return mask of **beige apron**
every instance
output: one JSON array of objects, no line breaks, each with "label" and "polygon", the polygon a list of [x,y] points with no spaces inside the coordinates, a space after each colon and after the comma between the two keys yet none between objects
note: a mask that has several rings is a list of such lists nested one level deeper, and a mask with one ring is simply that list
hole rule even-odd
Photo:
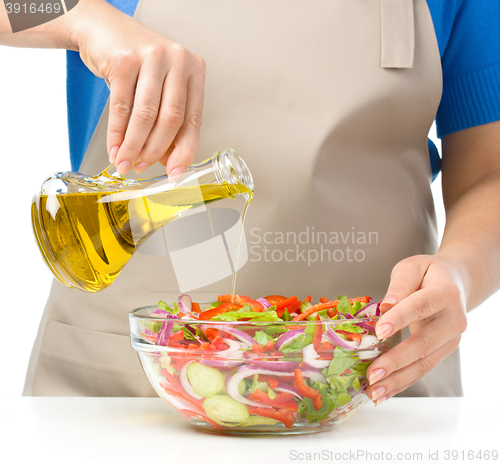
[{"label": "beige apron", "polygon": [[[207,63],[206,95],[199,161],[228,146],[237,150],[248,164],[255,181],[255,199],[245,223],[248,261],[238,275],[237,292],[257,297],[272,294],[326,297],[370,295],[381,300],[388,286],[391,268],[400,260],[411,255],[436,252],[436,230],[427,139],[441,96],[441,63],[431,17],[425,0],[253,0],[249,1],[219,0],[142,0],[134,16],[145,24],[203,57]],[[25,390],[25,395],[155,396],[130,345],[128,334],[128,310],[177,297],[178,290],[169,256],[152,256],[136,253],[117,279],[107,290],[89,295],[54,282],[31,359]],[[411,396],[461,396],[458,350],[427,376],[404,393]],[[95,174],[108,165],[106,150],[107,107],[96,129],[80,171]],[[203,289],[203,296],[211,298],[230,289],[230,278]],[[155,165],[147,174],[162,174],[164,167]]]}]

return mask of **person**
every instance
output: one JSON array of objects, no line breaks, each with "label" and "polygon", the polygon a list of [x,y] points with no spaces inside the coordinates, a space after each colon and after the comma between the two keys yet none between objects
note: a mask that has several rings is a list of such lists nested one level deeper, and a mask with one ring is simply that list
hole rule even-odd
[{"label": "person", "polygon": [[[370,365],[368,395],[377,405],[397,394],[412,396],[462,396],[457,347],[467,324],[466,314],[500,288],[499,216],[495,214],[500,202],[500,33],[496,25],[500,16],[499,2],[464,0],[374,0],[330,2],[274,1],[256,0],[251,2],[148,0],[83,0],[60,19],[11,35],[2,9],[0,42],[11,46],[68,48],[68,113],[72,167],[83,172],[99,172],[110,160],[121,174],[159,172],[158,161],[170,175],[183,172],[199,152],[204,157],[226,143],[238,149],[250,166],[255,179],[256,199],[247,220],[250,233],[250,263],[239,272],[240,294],[369,294],[384,301],[376,335],[384,338],[408,326],[410,336]],[[175,278],[164,258],[136,255],[109,289],[94,295],[78,293],[54,282],[34,347],[24,395],[154,396],[129,345],[126,312],[162,295],[162,299],[176,298]],[[447,217],[443,240],[437,249],[434,209],[429,183],[440,169],[435,149],[426,138],[434,119],[442,142],[442,188]],[[226,291],[223,281],[203,293],[209,298]]]}]

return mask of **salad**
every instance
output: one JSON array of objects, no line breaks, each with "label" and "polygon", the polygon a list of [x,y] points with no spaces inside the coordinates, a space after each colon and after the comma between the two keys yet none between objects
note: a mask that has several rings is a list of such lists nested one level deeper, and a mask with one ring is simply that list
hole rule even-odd
[{"label": "salad", "polygon": [[204,310],[187,295],[181,295],[176,303],[170,304],[160,301],[157,308],[149,312],[147,320],[141,320],[138,331],[143,342],[153,345],[154,351],[139,354],[147,375],[157,392],[183,416],[197,425],[208,424],[219,431],[237,427],[267,426],[302,427],[312,424],[327,425],[340,422],[366,402],[366,368],[387,348],[387,344],[376,337],[374,327],[380,312],[379,303],[372,303],[370,297],[329,299],[321,298],[318,304],[312,304],[310,295],[302,301],[295,296],[270,295],[256,300],[240,295],[222,295]]}]

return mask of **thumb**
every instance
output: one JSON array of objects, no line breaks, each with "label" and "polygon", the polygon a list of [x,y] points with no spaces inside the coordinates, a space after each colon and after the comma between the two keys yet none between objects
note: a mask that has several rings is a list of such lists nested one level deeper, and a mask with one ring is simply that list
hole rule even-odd
[{"label": "thumb", "polygon": [[430,264],[426,256],[414,256],[403,260],[395,265],[391,273],[390,283],[387,292],[380,305],[380,312],[385,313],[397,304],[410,295],[420,289],[425,274]]}]

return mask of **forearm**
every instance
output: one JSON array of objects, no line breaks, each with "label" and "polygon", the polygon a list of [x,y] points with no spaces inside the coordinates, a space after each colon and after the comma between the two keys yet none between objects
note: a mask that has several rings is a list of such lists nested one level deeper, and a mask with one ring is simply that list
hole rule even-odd
[{"label": "forearm", "polygon": [[59,17],[48,22],[32,28],[14,33],[12,32],[8,17],[4,3],[0,1],[0,45],[30,48],[56,48],[72,50],[78,51],[78,42],[83,30],[91,24],[92,16],[96,14],[103,8],[113,8],[103,0],[79,0],[79,3],[69,12]]},{"label": "forearm", "polygon": [[471,185],[462,195],[446,208],[446,224],[442,242],[439,251],[439,255],[452,262],[457,270],[464,285],[465,304],[468,311],[476,307],[500,288],[500,171],[494,171]]}]

